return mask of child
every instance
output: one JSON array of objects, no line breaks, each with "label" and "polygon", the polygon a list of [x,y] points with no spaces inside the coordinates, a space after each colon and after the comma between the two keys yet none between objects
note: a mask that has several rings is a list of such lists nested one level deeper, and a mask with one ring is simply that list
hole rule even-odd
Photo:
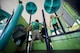
[{"label": "child", "polygon": [[43,39],[40,35],[39,28],[40,30],[40,23],[38,19],[37,18],[34,22],[34,23],[31,24],[32,28],[32,39],[30,43],[30,50],[32,50],[32,46],[35,39],[37,38],[41,40],[42,43],[43,41]]},{"label": "child", "polygon": [[[51,28],[51,23],[54,29],[55,34],[57,35],[57,34],[56,30],[60,28],[59,27],[57,22],[57,18],[61,17],[63,14],[63,12],[60,16],[56,16],[52,15],[50,17],[50,26]],[[61,31],[59,30],[58,31],[61,33]]]},{"label": "child", "polygon": [[[51,15],[50,18],[50,25],[52,22],[52,25],[54,29],[55,34],[57,35],[56,28],[59,29],[59,28],[56,17],[53,15]],[[50,26],[51,28],[51,25]]]}]

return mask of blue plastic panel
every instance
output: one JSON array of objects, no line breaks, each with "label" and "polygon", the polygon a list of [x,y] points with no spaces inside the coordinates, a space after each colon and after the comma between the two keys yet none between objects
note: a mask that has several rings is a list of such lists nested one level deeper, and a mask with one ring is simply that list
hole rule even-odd
[{"label": "blue plastic panel", "polygon": [[23,10],[23,5],[21,4],[19,4],[17,8],[14,12],[14,14],[11,20],[5,30],[0,38],[0,51],[4,49],[6,46],[11,36],[12,32],[14,29],[21,14]]},{"label": "blue plastic panel", "polygon": [[35,3],[31,2],[28,2],[26,5],[26,9],[27,13],[32,14],[33,14],[37,11],[37,7]]},{"label": "blue plastic panel", "polygon": [[53,13],[55,13],[60,7],[60,0],[45,0],[44,7],[45,11],[50,14]]}]

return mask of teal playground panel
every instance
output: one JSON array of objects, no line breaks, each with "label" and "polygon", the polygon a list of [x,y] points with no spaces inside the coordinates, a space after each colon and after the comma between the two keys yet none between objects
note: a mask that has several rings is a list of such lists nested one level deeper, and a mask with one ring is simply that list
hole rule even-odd
[{"label": "teal playground panel", "polygon": [[[0,52],[4,53],[15,53],[18,46],[16,44],[13,40],[12,35],[7,45],[4,49],[4,50]],[[28,25],[28,24],[22,16],[21,16],[18,21],[17,24],[17,25],[20,24],[24,25],[26,28]],[[23,49],[24,47],[25,41],[22,46]]]},{"label": "teal playground panel", "polygon": [[[0,51],[4,49],[6,46],[11,36],[11,34],[14,29],[19,18],[23,10],[23,5],[21,4],[19,4],[15,12],[14,13],[14,14],[11,20],[8,24],[8,26],[7,24],[5,29],[5,26],[4,26],[2,34],[1,35],[3,36],[0,36]],[[10,33],[9,34],[9,32],[10,32]],[[7,35],[6,36],[6,34],[7,34]]]}]

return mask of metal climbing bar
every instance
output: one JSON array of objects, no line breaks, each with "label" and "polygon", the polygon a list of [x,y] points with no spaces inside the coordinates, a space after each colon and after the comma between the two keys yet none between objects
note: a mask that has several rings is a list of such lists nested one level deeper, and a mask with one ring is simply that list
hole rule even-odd
[{"label": "metal climbing bar", "polygon": [[[27,38],[26,43],[26,53],[29,53],[30,52],[29,47],[29,32],[28,30],[27,35],[26,40]],[[31,15],[30,13],[29,25],[31,24]]]},{"label": "metal climbing bar", "polygon": [[30,14],[29,25],[31,24],[31,16],[33,15]]},{"label": "metal climbing bar", "polygon": [[46,44],[46,46],[48,51],[51,50],[52,50],[52,49],[50,45],[48,33],[47,29],[46,22],[44,14],[44,11],[42,9],[43,21],[45,30],[46,36],[46,40],[45,38]]},{"label": "metal climbing bar", "polygon": [[[58,17],[57,19],[64,33],[66,33],[64,27],[62,25],[60,20],[59,19]],[[57,16],[58,16],[56,12],[55,14]]]},{"label": "metal climbing bar", "polygon": [[73,33],[80,32],[80,29],[77,30],[69,32],[63,33],[56,35],[49,36],[50,38],[53,37],[60,36]]},{"label": "metal climbing bar", "polygon": [[[35,3],[33,2],[28,2],[26,5],[26,10],[29,15],[30,13],[29,25],[31,24],[31,16],[37,11],[37,7]],[[28,47],[29,45],[28,38],[29,40],[29,30],[27,33],[27,38],[26,49],[26,53],[29,53],[30,52]]]}]

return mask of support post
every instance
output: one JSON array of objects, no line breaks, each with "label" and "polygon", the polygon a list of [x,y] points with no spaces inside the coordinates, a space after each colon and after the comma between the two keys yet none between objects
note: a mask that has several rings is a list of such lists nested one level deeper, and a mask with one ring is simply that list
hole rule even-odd
[{"label": "support post", "polygon": [[[66,33],[63,26],[62,25],[60,20],[59,19],[58,17],[57,19],[64,33]],[[57,16],[58,16],[56,12],[55,14]]]},{"label": "support post", "polygon": [[45,29],[46,37],[45,42],[46,40],[46,46],[48,51],[51,50],[52,50],[52,49],[50,45],[49,39],[48,32],[46,24],[45,16],[44,15],[44,11],[42,9],[43,21]]}]

